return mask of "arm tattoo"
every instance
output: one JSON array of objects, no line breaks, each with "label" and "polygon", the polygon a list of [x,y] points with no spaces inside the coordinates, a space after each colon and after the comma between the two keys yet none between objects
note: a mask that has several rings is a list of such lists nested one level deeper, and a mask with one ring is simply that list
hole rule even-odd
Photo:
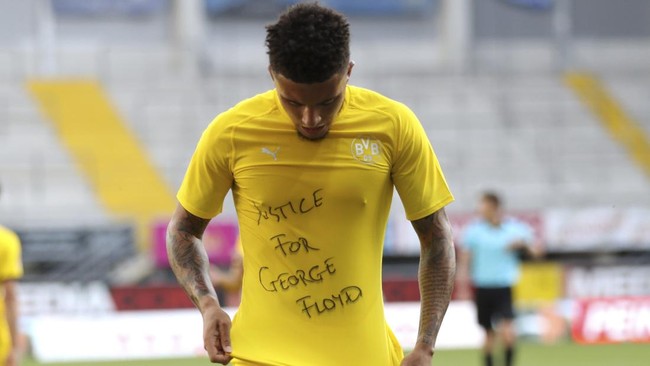
[{"label": "arm tattoo", "polygon": [[199,307],[199,299],[207,295],[212,295],[216,297],[214,289],[211,285],[208,272],[209,264],[206,252],[202,244],[201,238],[206,227],[210,220],[197,217],[188,212],[179,206],[176,210],[167,230],[167,250],[171,266],[179,282],[183,287],[194,304]]},{"label": "arm tattoo", "polygon": [[435,345],[438,332],[449,303],[454,282],[456,263],[451,228],[444,208],[428,216],[411,222],[420,240],[421,246],[421,252],[418,275],[421,300],[421,310],[418,337],[418,342],[431,347]]}]

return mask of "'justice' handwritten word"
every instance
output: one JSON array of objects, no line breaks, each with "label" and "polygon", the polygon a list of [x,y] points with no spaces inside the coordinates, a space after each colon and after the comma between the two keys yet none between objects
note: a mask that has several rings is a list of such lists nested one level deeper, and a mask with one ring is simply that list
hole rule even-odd
[{"label": "'justice' handwritten word", "polygon": [[322,283],[327,275],[331,276],[337,271],[333,263],[331,263],[332,257],[331,257],[324,260],[322,264],[315,265],[307,270],[298,269],[293,273],[284,272],[277,275],[270,274],[270,268],[265,266],[260,268],[258,275],[259,275],[259,283],[265,290],[271,292],[286,291],[301,284],[305,286],[314,283]]},{"label": "'justice' handwritten word", "polygon": [[281,251],[284,256],[296,254],[302,250],[306,253],[309,253],[311,250],[318,251],[321,249],[312,246],[311,247],[306,238],[300,237],[296,241],[286,240],[283,239],[287,236],[284,234],[274,235],[270,240],[276,240],[277,244],[274,249]]},{"label": "'justice' handwritten word", "polygon": [[341,308],[357,302],[362,298],[362,291],[360,287],[356,286],[349,286],[344,288],[337,294],[332,295],[323,299],[315,300],[310,295],[299,298],[296,302],[301,307],[303,312],[310,318],[314,315],[318,315],[335,310],[337,308]]},{"label": "'justice' handwritten word", "polygon": [[257,222],[259,226],[262,220],[274,220],[277,222],[288,219],[289,216],[294,215],[301,215],[307,213],[316,208],[322,206],[323,202],[323,196],[319,194],[323,189],[317,189],[312,193],[310,197],[288,202],[278,206],[257,206],[255,203],[255,207],[258,211],[258,218]]}]

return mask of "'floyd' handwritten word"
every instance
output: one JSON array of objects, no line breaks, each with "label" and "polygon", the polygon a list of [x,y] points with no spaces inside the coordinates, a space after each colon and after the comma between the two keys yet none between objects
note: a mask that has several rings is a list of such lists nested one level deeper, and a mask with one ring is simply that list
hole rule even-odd
[{"label": "'floyd' handwritten word", "polygon": [[283,239],[287,236],[284,234],[280,234],[270,238],[270,240],[278,242],[274,249],[281,251],[284,256],[296,254],[302,250],[306,253],[309,253],[311,250],[318,251],[321,249],[312,246],[311,247],[306,238],[300,237],[294,241]]},{"label": "'floyd' handwritten word", "polygon": [[284,272],[277,275],[272,275],[270,268],[265,266],[260,268],[258,275],[260,285],[267,291],[271,292],[286,291],[300,285],[306,286],[310,284],[323,282],[327,275],[331,276],[337,271],[332,261],[332,257],[324,260],[322,264],[314,265],[310,269],[306,270],[299,269],[292,273]]},{"label": "'floyd' handwritten word", "polygon": [[257,222],[259,226],[262,220],[274,220],[277,222],[288,219],[292,215],[300,215],[305,214],[316,208],[322,206],[323,202],[323,196],[320,194],[323,189],[316,189],[309,197],[299,199],[301,200],[290,201],[278,206],[259,206],[254,203],[255,207],[258,211],[258,218]]},{"label": "'floyd' handwritten word", "polygon": [[338,308],[342,308],[357,302],[362,298],[362,291],[360,287],[356,286],[349,286],[344,288],[337,294],[332,295],[323,299],[315,300],[310,295],[299,298],[296,302],[302,309],[302,311],[310,318],[314,315],[320,315],[326,312],[330,312]]}]

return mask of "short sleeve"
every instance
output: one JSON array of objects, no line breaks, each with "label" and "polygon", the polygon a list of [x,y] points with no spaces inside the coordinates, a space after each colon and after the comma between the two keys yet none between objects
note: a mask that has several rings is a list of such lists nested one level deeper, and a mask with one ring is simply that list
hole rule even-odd
[{"label": "short sleeve", "polygon": [[23,269],[21,255],[21,249],[19,237],[11,232],[0,236],[0,281],[14,280],[23,277]]},{"label": "short sleeve", "polygon": [[206,219],[211,219],[222,211],[224,198],[233,184],[233,176],[231,166],[232,144],[231,131],[227,126],[226,122],[221,115],[214,120],[204,132],[195,150],[180,188],[177,194],[177,199],[184,208],[194,215]]},{"label": "short sleeve", "polygon": [[413,221],[434,213],[454,200],[453,196],[450,191],[437,158],[422,126],[413,112],[405,106],[400,105],[397,122],[397,138],[392,169],[392,179],[405,209],[407,219]]}]

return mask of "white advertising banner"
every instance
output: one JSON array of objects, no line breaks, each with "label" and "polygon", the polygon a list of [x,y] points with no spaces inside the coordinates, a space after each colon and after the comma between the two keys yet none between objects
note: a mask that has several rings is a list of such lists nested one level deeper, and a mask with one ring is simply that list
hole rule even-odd
[{"label": "white advertising banner", "polygon": [[170,311],[122,312],[97,316],[85,315],[76,316],[66,315],[54,315],[38,317],[33,320],[31,332],[34,355],[40,362],[102,361],[107,360],[185,357],[203,355],[201,315],[195,310],[174,310]]},{"label": "white advertising banner", "polygon": [[548,250],[559,252],[595,250],[645,250],[650,249],[650,209],[625,209],[602,208],[598,209],[591,209],[575,210],[563,209],[549,210],[544,213],[544,235]]},{"label": "white advertising banner", "polygon": [[615,266],[604,266],[584,267],[576,266],[567,268],[565,272],[565,279],[566,297],[574,299],[613,297],[644,296],[650,296],[650,267],[641,265],[619,265]]},{"label": "white advertising banner", "polygon": [[[437,339],[436,349],[453,348],[477,348],[482,345],[484,334],[482,330],[478,325],[476,321],[476,309],[473,301],[453,301],[450,305],[446,314]],[[388,303],[385,307],[385,313],[387,321],[401,345],[405,348],[411,348],[416,344],[419,319],[420,303]]]},{"label": "white advertising banner", "polygon": [[98,282],[82,283],[78,282],[74,283],[53,282],[41,283],[19,283],[19,302],[22,316],[33,316],[49,314],[91,314],[106,313],[115,311],[115,306],[110,291],[105,283],[97,281]]},{"label": "white advertising banner", "polygon": [[[81,315],[49,315],[35,318],[32,327],[32,340],[35,357],[42,362],[62,362],[128,359],[146,359],[188,357],[204,355],[202,340],[202,325],[200,313],[195,310],[173,310],[171,311],[121,312],[99,316]],[[453,302],[450,306],[438,337],[438,348],[475,348],[481,344],[483,335],[475,320],[475,309],[472,302]],[[386,307],[386,318],[401,344],[407,348],[414,346],[417,335],[419,316],[419,303],[388,303]],[[236,310],[231,308],[226,310],[232,317]]]}]

